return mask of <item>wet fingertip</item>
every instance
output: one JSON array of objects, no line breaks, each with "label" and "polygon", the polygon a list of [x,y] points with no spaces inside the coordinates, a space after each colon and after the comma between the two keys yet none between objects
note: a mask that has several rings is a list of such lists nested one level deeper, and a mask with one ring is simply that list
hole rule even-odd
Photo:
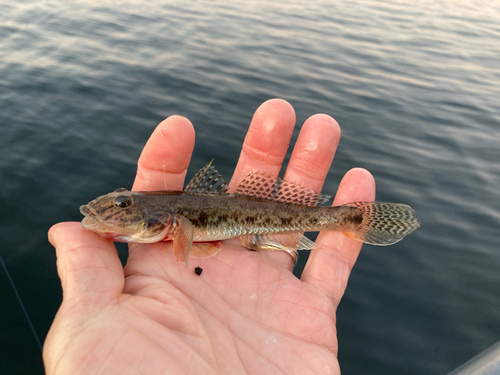
[{"label": "wet fingertip", "polygon": [[61,222],[55,224],[51,226],[47,233],[48,240],[55,248],[56,246],[57,240],[61,231],[64,230],[69,227],[80,223],[74,222]]},{"label": "wet fingertip", "polygon": [[375,192],[376,185],[374,177],[367,169],[361,168],[357,167],[359,168],[354,168],[350,170],[347,172],[345,177],[349,176],[349,178],[352,178],[354,182],[358,184],[358,185],[362,185],[371,190],[372,190],[374,194]]},{"label": "wet fingertip", "polygon": [[341,182],[333,203],[334,205],[338,205],[358,201],[373,201],[375,198],[375,192],[376,188],[375,181],[371,173],[365,169],[361,168],[353,168],[346,173]]},{"label": "wet fingertip", "polygon": [[[293,131],[296,119],[295,111],[291,104],[284,100],[280,99],[270,99],[259,106],[255,112],[252,121],[252,125],[258,125],[260,135],[259,139],[266,136],[261,132],[271,133],[273,129],[278,129],[280,133],[289,128]],[[253,126],[248,130],[252,131]]]},{"label": "wet fingertip", "polygon": [[183,116],[174,114],[169,116],[162,121],[160,123],[158,127],[160,127],[164,125],[167,125],[173,122],[184,123],[188,125],[192,125],[191,121],[187,118]]},{"label": "wet fingertip", "polygon": [[293,107],[290,103],[285,100],[278,98],[274,98],[266,101],[260,105],[256,112],[263,110],[269,109],[273,109],[274,111],[278,111],[281,113],[287,112],[289,114],[293,115],[294,119],[295,117],[295,111]]},{"label": "wet fingertip", "polygon": [[328,114],[319,113],[311,116],[305,121],[304,126],[310,126],[309,124],[313,123],[317,126],[318,124],[324,126],[329,127],[333,130],[338,132],[340,134],[341,129],[340,126],[336,120]]},{"label": "wet fingertip", "polygon": [[294,147],[286,173],[286,178],[315,190],[321,188],[326,177],[330,169],[340,138],[340,128],[337,123],[332,117],[322,114],[316,114],[307,119],[302,127]]},{"label": "wet fingertip", "polygon": [[318,114],[310,117],[306,121],[302,127],[293,151],[292,155],[299,159],[309,160],[315,164],[319,163],[328,169],[332,161],[340,139],[340,128],[337,122],[330,116],[322,114]]},{"label": "wet fingertip", "polygon": [[159,137],[162,143],[166,137],[167,140],[175,140],[179,141],[179,137],[181,137],[180,141],[182,141],[194,139],[195,135],[195,130],[193,125],[190,120],[183,116],[177,115],[172,115],[167,118],[160,123],[153,132],[152,137]]},{"label": "wet fingertip", "polygon": [[183,116],[173,115],[161,122],[156,128],[144,147],[138,162],[137,174],[133,185],[132,190],[162,190],[167,185],[169,189],[181,189],[193,150],[195,141],[195,131],[191,122]]}]

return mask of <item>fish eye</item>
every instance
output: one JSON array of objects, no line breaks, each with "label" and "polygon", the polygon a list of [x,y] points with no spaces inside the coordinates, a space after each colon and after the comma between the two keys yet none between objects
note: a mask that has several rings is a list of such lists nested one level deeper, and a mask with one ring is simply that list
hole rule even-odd
[{"label": "fish eye", "polygon": [[124,208],[125,208],[131,205],[132,201],[130,197],[126,196],[117,196],[119,197],[115,198],[114,203],[115,207]]}]

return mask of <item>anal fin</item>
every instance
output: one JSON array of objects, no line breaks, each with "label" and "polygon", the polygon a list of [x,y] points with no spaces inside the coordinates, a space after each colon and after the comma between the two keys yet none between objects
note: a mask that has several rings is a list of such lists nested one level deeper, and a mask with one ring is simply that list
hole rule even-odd
[{"label": "anal fin", "polygon": [[280,251],[284,251],[288,253],[296,263],[298,256],[298,250],[311,250],[316,244],[300,233],[286,233],[284,234],[274,234],[252,235],[241,236],[240,240],[243,245],[248,248],[254,250]]},{"label": "anal fin", "polygon": [[220,240],[215,242],[193,242],[191,249],[190,256],[194,258],[206,258],[211,257],[215,255],[222,249],[222,244]]}]

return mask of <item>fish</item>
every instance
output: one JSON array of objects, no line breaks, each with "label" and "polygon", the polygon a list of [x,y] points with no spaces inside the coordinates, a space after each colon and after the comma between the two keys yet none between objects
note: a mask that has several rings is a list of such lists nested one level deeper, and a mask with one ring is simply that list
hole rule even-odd
[{"label": "fish", "polygon": [[229,193],[228,184],[210,162],[196,173],[184,190],[132,191],[123,188],[99,197],[80,207],[80,211],[84,216],[81,224],[85,228],[115,242],[153,243],[163,241],[172,241],[175,261],[184,262],[187,269],[189,257],[206,257],[215,255],[222,248],[221,241],[238,237],[243,245],[250,250],[286,251],[296,263],[299,250],[311,250],[317,245],[305,236],[303,232],[326,231],[338,231],[353,239],[364,243],[383,246],[394,244],[421,226],[414,210],[406,204],[373,202],[354,202],[334,207],[321,205],[332,198],[289,181],[263,174],[253,173],[246,176],[233,193]]}]

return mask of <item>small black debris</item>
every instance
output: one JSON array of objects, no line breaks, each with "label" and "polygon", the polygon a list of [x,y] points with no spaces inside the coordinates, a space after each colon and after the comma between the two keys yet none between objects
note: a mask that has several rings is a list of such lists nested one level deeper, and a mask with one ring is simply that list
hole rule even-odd
[{"label": "small black debris", "polygon": [[202,268],[198,267],[196,267],[194,271],[197,275],[201,275],[201,274],[203,270]]}]

